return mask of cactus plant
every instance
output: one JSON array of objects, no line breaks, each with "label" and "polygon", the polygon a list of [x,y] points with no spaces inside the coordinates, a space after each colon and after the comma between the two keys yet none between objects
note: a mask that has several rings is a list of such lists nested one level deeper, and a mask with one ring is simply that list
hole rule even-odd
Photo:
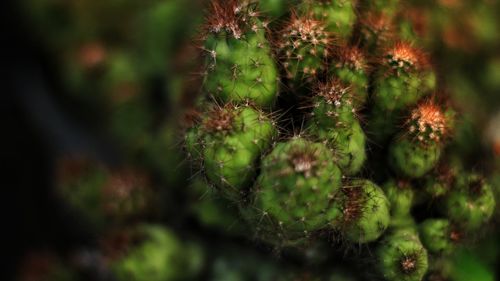
[{"label": "cactus plant", "polygon": [[327,31],[335,35],[336,39],[340,41],[347,42],[351,37],[356,19],[356,1],[350,0],[305,0],[302,8],[305,12],[310,14],[314,18],[325,22]]},{"label": "cactus plant", "polygon": [[449,120],[438,106],[431,102],[423,102],[412,111],[410,117],[405,126],[407,131],[402,135],[396,138],[390,146],[389,157],[389,162],[392,168],[403,177],[417,178],[422,176],[433,168],[437,163],[441,155],[443,142],[449,133]]},{"label": "cactus plant", "polygon": [[212,7],[207,20],[207,32],[203,47],[206,57],[206,67],[205,88],[208,93],[225,102],[239,103],[249,101],[264,107],[271,107],[276,100],[278,89],[277,69],[271,55],[270,46],[266,38],[266,24],[260,20],[253,4],[243,4],[236,0],[228,1],[212,1]]},{"label": "cactus plant", "polygon": [[379,270],[385,279],[389,281],[394,280],[417,281],[422,280],[428,268],[428,255],[426,250],[421,243],[416,233],[406,230],[398,230],[386,237],[377,250],[377,255],[378,261],[377,265]]},{"label": "cactus plant", "polygon": [[[124,0],[100,1],[76,1],[32,0],[26,5],[35,17],[33,26],[50,28],[40,39],[47,39],[63,78],[62,85],[69,94],[62,102],[82,101],[96,122],[96,131],[108,133],[125,157],[115,157],[113,148],[102,159],[124,161],[124,165],[103,164],[97,161],[64,164],[58,175],[57,195],[86,218],[96,233],[90,240],[104,241],[98,252],[84,246],[84,258],[68,255],[70,263],[83,267],[96,263],[99,271],[107,266],[119,280],[282,280],[460,280],[459,275],[469,280],[481,279],[461,264],[460,258],[491,264],[497,254],[491,241],[480,248],[471,244],[486,235],[494,236],[499,227],[489,221],[497,220],[498,173],[492,169],[499,156],[495,132],[488,134],[491,144],[481,139],[483,123],[496,105],[498,61],[495,45],[493,3],[467,3],[463,1],[337,0],[209,0],[205,1],[153,0],[123,4]],[[185,42],[198,22],[200,32],[190,47]],[[215,258],[203,262],[200,246]],[[456,123],[452,105],[464,113]],[[192,109],[180,127],[176,118]],[[206,1],[205,18],[195,16]],[[184,151],[175,146],[180,130]],[[199,74],[187,82],[186,72]],[[374,270],[364,270],[368,259]],[[269,260],[270,255],[279,255],[279,260]],[[469,171],[483,167],[481,174]],[[151,225],[134,224],[151,220]],[[202,265],[204,275],[196,276]],[[481,60],[491,60],[486,68]]]},{"label": "cactus plant", "polygon": [[331,223],[335,228],[339,229],[344,238],[351,242],[360,243],[372,242],[380,237],[389,226],[390,218],[389,211],[390,207],[389,202],[382,189],[372,182],[368,180],[354,180],[343,187],[341,192],[334,202],[334,206],[330,210],[329,215],[332,219]]},{"label": "cactus plant", "polygon": [[419,225],[419,230],[420,238],[423,244],[428,251],[433,254],[448,254],[452,252],[454,248],[456,243],[460,240],[462,235],[459,230],[452,225],[449,220],[445,219],[427,219]]},{"label": "cactus plant", "polygon": [[264,235],[278,236],[284,243],[306,237],[312,232],[327,227],[329,220],[327,213],[332,199],[341,188],[341,173],[336,164],[331,161],[331,152],[326,146],[297,137],[285,143],[278,143],[269,155],[263,159],[261,167],[262,172],[256,182],[253,201],[249,207],[250,220],[256,222],[259,227],[263,229]]},{"label": "cactus plant", "polygon": [[476,230],[489,220],[493,214],[496,202],[491,187],[480,175],[464,173],[458,176],[453,188],[444,200],[444,211],[447,216],[452,222],[456,223],[465,230],[468,231]]},{"label": "cactus plant", "polygon": [[208,111],[201,118],[200,122],[187,133],[186,149],[194,159],[201,162],[208,178],[216,185],[226,197],[239,200],[249,186],[256,170],[256,162],[264,150],[270,146],[276,133],[272,120],[263,112],[248,106],[242,106],[227,104],[222,106],[210,105]]},{"label": "cactus plant", "polygon": [[300,15],[294,12],[289,21],[284,25],[283,30],[279,33],[278,38],[276,43],[279,60],[286,73],[286,78],[290,80],[292,84],[291,86],[300,87],[317,79],[317,76],[326,70],[326,64],[332,53],[332,38],[330,33],[326,29],[325,22],[315,19],[307,15]]},{"label": "cactus plant", "polygon": [[325,83],[319,83],[312,99],[312,105],[313,109],[311,115],[310,124],[307,131],[320,141],[324,142],[333,149],[337,163],[341,168],[345,174],[350,175],[356,174],[362,167],[366,158],[365,147],[365,135],[358,121],[354,102],[355,98],[351,92],[350,88],[344,85],[339,80],[332,80]]}]

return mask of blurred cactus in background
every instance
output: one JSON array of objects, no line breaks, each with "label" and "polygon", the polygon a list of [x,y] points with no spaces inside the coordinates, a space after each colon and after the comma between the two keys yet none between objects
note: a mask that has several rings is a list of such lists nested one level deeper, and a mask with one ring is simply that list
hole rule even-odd
[{"label": "blurred cactus in background", "polygon": [[21,4],[27,20],[40,44],[52,61],[59,90],[53,97],[67,118],[82,126],[92,138],[105,145],[112,158],[81,151],[64,151],[55,155],[54,194],[67,208],[78,215],[79,223],[92,233],[93,242],[63,255],[52,249],[33,250],[25,255],[18,269],[18,281],[93,280],[88,271],[100,276],[95,280],[173,281],[178,280],[336,281],[385,280],[391,281],[498,280],[495,270],[500,264],[499,230],[500,174],[500,51],[500,5],[499,1],[295,0],[162,0],[130,1],[26,0]]}]

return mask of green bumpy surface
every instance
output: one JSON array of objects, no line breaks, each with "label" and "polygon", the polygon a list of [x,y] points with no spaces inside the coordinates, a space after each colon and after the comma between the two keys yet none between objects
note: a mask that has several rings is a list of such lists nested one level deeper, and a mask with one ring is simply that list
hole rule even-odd
[{"label": "green bumpy surface", "polygon": [[[421,281],[428,269],[428,255],[426,250],[421,243],[417,235],[412,231],[404,229],[406,230],[397,230],[386,237],[379,246],[376,253],[378,260],[378,269],[383,276],[388,281]],[[407,265],[405,270],[402,265]]]},{"label": "green bumpy surface", "polygon": [[246,187],[249,187],[254,176],[258,160],[262,152],[270,146],[274,137],[276,134],[276,130],[271,120],[261,112],[249,107],[236,107],[228,106],[215,111],[222,111],[233,116],[228,130],[208,130],[203,124],[212,123],[210,114],[202,118],[202,125],[191,129],[186,136],[186,148],[192,157],[201,157],[197,160],[203,165],[205,173],[209,180],[219,188],[224,196],[230,199],[239,200]]},{"label": "green bumpy surface", "polygon": [[350,39],[357,17],[355,9],[355,1],[351,0],[306,0],[303,9],[311,13],[314,18],[325,22],[327,31],[335,34],[336,38],[343,42],[347,42]]},{"label": "green bumpy surface", "polygon": [[368,180],[355,180],[343,187],[342,191],[335,199],[334,205],[329,212],[328,217],[332,218],[331,223],[333,227],[339,229],[347,240],[353,242],[362,243],[371,242],[379,238],[385,231],[389,225],[390,221],[390,213],[389,215],[390,204],[382,189],[372,182]]},{"label": "green bumpy surface", "polygon": [[411,209],[413,205],[415,195],[413,190],[409,183],[403,182],[398,182],[392,179],[382,185],[382,189],[383,189],[391,205],[391,215],[392,219],[402,219],[407,218],[410,214]]},{"label": "green bumpy surface", "polygon": [[442,153],[442,147],[437,144],[433,144],[426,146],[422,146],[421,144],[413,142],[405,137],[394,140],[389,147],[389,163],[392,169],[402,177],[417,178],[421,177],[431,170],[437,163]]},{"label": "green bumpy surface", "polygon": [[449,254],[454,248],[454,243],[451,239],[451,230],[452,232],[450,221],[446,219],[427,219],[419,225],[419,234],[422,242],[425,247],[430,253],[435,254]]},{"label": "green bumpy surface", "polygon": [[334,160],[346,175],[355,175],[360,171],[367,157],[365,148],[366,138],[364,133],[358,121],[354,121],[350,126],[350,128],[328,129],[319,129],[315,126],[311,126],[309,129],[312,135],[316,136],[320,141],[325,141],[328,146],[334,151]]},{"label": "green bumpy surface", "polygon": [[331,161],[332,155],[329,149],[322,144],[312,142],[299,138],[295,138],[287,142],[277,144],[273,151],[262,160],[262,171],[256,183],[254,203],[251,207],[256,210],[256,217],[251,219],[262,227],[286,239],[307,236],[308,232],[317,230],[328,226],[329,221],[326,213],[330,205],[331,200],[339,190],[341,186],[341,173],[339,168]]},{"label": "green bumpy surface", "polygon": [[259,106],[266,108],[270,108],[274,103],[276,99],[278,91],[278,72],[271,54],[271,50],[268,42],[266,38],[264,29],[261,27],[254,32],[252,31],[245,33],[242,38],[238,39],[223,34],[210,34],[206,40],[205,47],[207,53],[207,74],[204,87],[207,92],[217,98],[225,102],[230,102],[241,103],[249,100]]},{"label": "green bumpy surface", "polygon": [[452,221],[465,229],[471,231],[476,230],[489,221],[495,210],[495,206],[496,204],[493,192],[489,184],[483,181],[479,175],[473,174],[463,174],[458,176],[452,190],[445,198],[444,211],[448,218]]},{"label": "green bumpy surface", "polygon": [[143,225],[138,228],[137,233],[142,240],[138,245],[132,246],[123,257],[113,262],[111,267],[116,276],[117,280],[124,281],[128,280],[141,281],[160,281],[179,280],[191,276],[200,269],[203,258],[199,248],[192,245],[183,245],[174,234],[164,227],[153,225]]}]

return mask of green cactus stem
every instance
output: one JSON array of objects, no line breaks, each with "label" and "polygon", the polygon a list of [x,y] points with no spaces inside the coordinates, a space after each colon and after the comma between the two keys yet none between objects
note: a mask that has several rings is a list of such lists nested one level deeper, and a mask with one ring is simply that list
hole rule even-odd
[{"label": "green cactus stem", "polygon": [[354,106],[354,98],[349,86],[336,79],[332,79],[324,83],[319,83],[315,88],[312,100],[312,105],[313,109],[311,115],[311,122],[319,128],[329,129],[334,128],[348,128],[357,121],[356,109]]},{"label": "green cactus stem", "polygon": [[431,170],[437,163],[441,155],[443,146],[445,139],[449,132],[449,121],[442,110],[437,105],[432,102],[423,102],[412,111],[406,125],[406,132],[402,135],[396,137],[389,148],[389,163],[393,170],[403,177],[416,178],[421,177]]},{"label": "green cactus stem", "polygon": [[308,131],[310,131],[313,135],[317,136],[317,140],[325,143],[328,147],[332,149],[334,156],[333,160],[337,163],[345,175],[349,175],[349,176],[358,174],[362,169],[366,159],[366,137],[358,121],[352,123],[351,128],[329,129],[318,129],[311,126]]},{"label": "green cactus stem", "polygon": [[325,22],[305,16],[300,16],[294,13],[289,21],[284,26],[283,30],[279,33],[279,37],[277,41],[277,51],[279,55],[279,59],[286,73],[286,78],[291,82],[291,86],[298,88],[315,80],[319,74],[325,71],[328,60],[332,54],[332,38],[330,33],[326,31]]},{"label": "green cactus stem", "polygon": [[408,181],[391,179],[382,185],[382,190],[383,189],[388,199],[391,204],[391,217],[393,220],[397,218],[405,218],[410,215],[410,212],[414,202],[415,193],[411,185]]},{"label": "green cactus stem", "polygon": [[428,269],[428,255],[426,250],[421,243],[417,234],[412,231],[406,230],[396,230],[396,231],[385,237],[379,246],[376,253],[377,259],[377,267],[383,277],[389,281],[421,281]]},{"label": "green cactus stem", "polygon": [[271,23],[276,20],[282,17],[288,13],[290,8],[291,7],[296,4],[300,0],[258,0],[259,8],[259,9],[265,16],[269,17],[272,21]]},{"label": "green cactus stem", "polygon": [[388,227],[390,220],[390,213],[389,215],[390,204],[382,189],[372,182],[368,180],[353,180],[350,184],[344,185],[341,191],[335,199],[333,206],[329,211],[328,217],[332,218],[331,223],[333,227],[339,230],[348,241],[356,243],[362,243],[371,242],[379,238]]},{"label": "green cactus stem", "polygon": [[252,204],[249,208],[253,209],[254,217],[250,218],[253,225],[266,231],[285,243],[289,240],[306,237],[312,232],[327,227],[329,222],[326,214],[332,199],[341,187],[341,173],[339,168],[331,161],[332,157],[331,151],[323,144],[311,142],[299,137],[295,137],[289,141],[277,144],[271,153],[263,159],[261,167],[262,171],[257,180]]},{"label": "green cactus stem", "polygon": [[447,194],[444,200],[444,212],[449,219],[467,231],[471,231],[476,230],[489,221],[493,214],[495,209],[495,200],[494,195],[490,186],[480,175],[464,173],[458,176],[449,194]]},{"label": "green cactus stem", "polygon": [[355,7],[356,5],[356,1],[350,0],[305,0],[303,5],[301,8],[307,13],[309,13],[314,18],[325,22],[327,31],[335,35],[336,39],[342,42],[348,42],[353,31],[353,28],[357,18]]},{"label": "green cactus stem", "polygon": [[450,254],[454,249],[456,245],[462,238],[463,234],[451,224],[449,220],[445,219],[427,219],[419,225],[419,232],[420,238],[423,244],[428,251],[433,254],[439,255],[443,255]]},{"label": "green cactus stem", "polygon": [[186,135],[186,150],[193,157],[200,157],[192,159],[201,164],[208,179],[219,188],[223,196],[239,201],[249,186],[255,174],[257,164],[262,152],[270,146],[276,134],[276,130],[272,120],[263,112],[248,106],[243,106],[228,104],[221,106],[213,104],[208,105],[208,111],[201,118],[198,125],[190,129]]},{"label": "green cactus stem", "polygon": [[236,0],[223,1],[219,0],[213,0],[207,23],[207,33],[203,49],[206,55],[206,74],[204,87],[207,93],[224,102],[243,103],[250,101],[264,108],[271,108],[276,100],[278,89],[278,72],[271,54],[270,45],[266,38],[266,26],[258,18],[258,13],[255,9],[253,4],[241,4]]},{"label": "green cactus stem", "polygon": [[356,47],[350,46],[343,46],[337,51],[335,63],[331,64],[330,74],[345,84],[350,86],[353,97],[353,101],[356,108],[364,105],[368,97],[368,85],[369,81],[368,74],[368,65],[365,57],[362,51]]},{"label": "green cactus stem", "polygon": [[359,172],[363,165],[366,159],[365,144],[365,135],[358,121],[350,88],[345,86],[339,80],[332,80],[326,83],[320,83],[315,91],[315,95],[312,100],[312,110],[310,122],[307,132],[333,149],[336,161],[345,174],[349,175],[353,175]]}]

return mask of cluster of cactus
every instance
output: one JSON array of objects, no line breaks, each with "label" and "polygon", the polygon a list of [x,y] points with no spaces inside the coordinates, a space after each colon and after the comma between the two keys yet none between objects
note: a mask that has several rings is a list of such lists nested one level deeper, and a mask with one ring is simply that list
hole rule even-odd
[{"label": "cluster of cactus", "polygon": [[[497,171],[489,178],[487,169],[479,171],[468,160],[481,158],[479,131],[455,106],[478,112],[496,110],[497,94],[484,104],[478,103],[480,93],[498,90],[499,62],[494,35],[494,1],[466,4],[462,1],[334,0],[151,0],[136,4],[121,0],[76,2],[29,0],[25,5],[38,31],[57,61],[68,104],[78,103],[81,108],[69,114],[95,123],[91,133],[108,136],[124,157],[116,164],[109,155],[64,157],[58,161],[56,195],[80,215],[82,227],[95,234],[95,245],[85,245],[59,260],[35,255],[35,269],[45,265],[43,274],[31,275],[32,261],[22,266],[19,280],[88,280],[89,269],[101,280],[258,280],[262,281],[451,280],[482,280],[479,276],[465,277],[468,267],[461,267],[462,259],[482,263],[468,249],[500,248],[486,238],[492,224],[500,215],[495,202],[500,196],[500,136],[494,144]],[[194,47],[186,44],[198,19],[203,1],[208,9]],[[462,51],[478,53],[462,65],[451,62],[464,60]],[[192,80],[183,76],[191,67],[202,76]],[[178,149],[177,123],[181,123],[183,150]],[[193,173],[188,184],[183,161],[185,157]],[[481,52],[489,63],[486,70],[476,60]],[[476,67],[465,77],[463,68]],[[200,87],[201,92],[197,101],[191,101]],[[190,56],[197,57],[193,62],[184,59]]]},{"label": "cluster of cactus", "polygon": [[[195,118],[190,118],[184,136],[185,149],[198,181],[216,194],[215,198],[233,206],[230,210],[253,238],[280,249],[296,248],[305,249],[323,239],[341,241],[340,247],[365,243],[377,249],[372,261],[379,275],[388,280],[424,280],[432,259],[446,259],[459,244],[463,244],[491,219],[495,208],[494,194],[485,177],[467,170],[455,155],[448,156],[447,146],[453,138],[457,116],[437,82],[437,76],[430,57],[395,27],[400,7],[398,1],[371,1],[360,4],[355,1],[304,1],[280,12],[259,12],[259,5],[253,1],[222,1],[212,0],[206,21],[201,49],[204,55],[205,67],[201,97],[194,106]],[[411,213],[424,206],[436,211],[420,212],[416,217]]]}]

